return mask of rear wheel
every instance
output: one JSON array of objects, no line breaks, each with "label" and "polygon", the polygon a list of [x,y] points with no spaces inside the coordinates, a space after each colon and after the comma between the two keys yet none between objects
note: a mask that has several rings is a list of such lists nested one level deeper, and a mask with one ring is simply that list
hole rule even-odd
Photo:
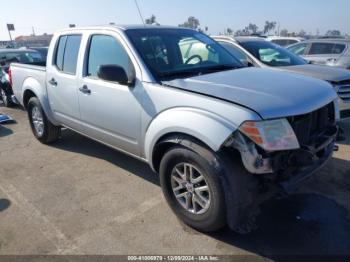
[{"label": "rear wheel", "polygon": [[169,205],[178,217],[190,226],[199,230],[207,232],[217,230],[224,226],[226,221],[226,211],[224,193],[220,180],[218,172],[209,161],[197,153],[191,150],[181,146],[175,146],[168,151],[164,156],[160,165],[160,178],[163,191],[166,199]]},{"label": "rear wheel", "polygon": [[41,143],[47,144],[52,143],[58,140],[60,135],[60,127],[54,125],[49,121],[41,107],[40,101],[36,97],[32,97],[29,101],[27,107],[29,120],[33,134]]}]

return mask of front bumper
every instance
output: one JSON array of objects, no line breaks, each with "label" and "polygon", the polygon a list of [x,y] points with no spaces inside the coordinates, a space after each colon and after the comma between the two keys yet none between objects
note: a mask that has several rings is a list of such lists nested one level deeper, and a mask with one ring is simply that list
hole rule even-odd
[{"label": "front bumper", "polygon": [[338,127],[334,127],[327,132],[324,136],[320,137],[318,142],[316,146],[310,147],[304,147],[300,150],[296,150],[290,157],[290,160],[294,158],[294,166],[298,167],[291,172],[284,176],[281,176],[285,178],[281,181],[279,183],[283,190],[288,193],[294,191],[297,185],[309,178],[316,172],[326,165],[328,161],[332,158],[333,153],[336,148],[335,144],[337,139],[339,130]]},{"label": "front bumper", "polygon": [[341,120],[350,119],[350,100],[348,101],[342,100],[344,99],[339,98],[339,102],[340,116]]}]

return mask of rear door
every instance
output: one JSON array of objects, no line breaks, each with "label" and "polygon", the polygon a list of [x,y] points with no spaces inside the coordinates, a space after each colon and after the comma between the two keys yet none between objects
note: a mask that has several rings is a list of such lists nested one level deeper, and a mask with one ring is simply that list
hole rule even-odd
[{"label": "rear door", "polygon": [[124,68],[129,76],[135,68],[126,49],[122,43],[122,39],[115,33],[108,34],[94,33],[92,32],[86,44],[86,55],[84,61],[84,68],[83,73],[79,87],[79,101],[82,121],[84,126],[84,133],[100,141],[117,148],[139,156],[140,152],[139,144],[141,125],[141,96],[143,88],[141,82],[137,81],[134,87],[131,87],[114,82],[109,82],[98,78],[97,74],[98,70],[101,65],[118,65]]},{"label": "rear door", "polygon": [[78,100],[78,76],[77,71],[82,35],[76,34],[72,35],[63,35],[58,38],[55,49],[53,54],[53,58],[50,65],[48,63],[46,78],[47,89],[49,98],[50,106],[55,116],[59,121],[68,126],[77,129],[80,116]]}]

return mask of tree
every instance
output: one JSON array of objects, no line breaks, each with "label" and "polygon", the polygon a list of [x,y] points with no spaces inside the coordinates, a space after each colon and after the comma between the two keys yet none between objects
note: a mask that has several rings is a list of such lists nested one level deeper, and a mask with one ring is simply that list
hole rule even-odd
[{"label": "tree", "polygon": [[189,17],[187,21],[182,24],[179,25],[179,27],[184,27],[193,29],[198,30],[198,29],[200,25],[200,23],[198,19],[192,16],[190,17]]},{"label": "tree", "polygon": [[233,30],[231,28],[227,28],[226,32],[227,32],[228,35],[233,35]]},{"label": "tree", "polygon": [[234,35],[237,36],[243,36],[244,35],[243,30],[237,30]]},{"label": "tree", "polygon": [[299,37],[305,37],[307,34],[305,30],[304,32],[303,28],[298,34]]},{"label": "tree", "polygon": [[338,30],[328,30],[326,34],[326,36],[341,36],[341,32]]},{"label": "tree", "polygon": [[249,23],[248,27],[245,29],[249,32],[251,33],[249,34],[257,34],[258,32],[258,26],[255,24]]},{"label": "tree", "polygon": [[266,21],[265,23],[264,30],[264,34],[268,34],[268,33],[276,28],[277,23],[274,21]]},{"label": "tree", "polygon": [[284,37],[287,37],[289,34],[287,29],[283,29],[280,31],[280,35]]},{"label": "tree", "polygon": [[154,16],[153,14],[151,17],[146,19],[145,22],[146,24],[151,25],[156,24],[154,25],[159,25],[159,23],[157,23],[156,18],[155,14]]}]

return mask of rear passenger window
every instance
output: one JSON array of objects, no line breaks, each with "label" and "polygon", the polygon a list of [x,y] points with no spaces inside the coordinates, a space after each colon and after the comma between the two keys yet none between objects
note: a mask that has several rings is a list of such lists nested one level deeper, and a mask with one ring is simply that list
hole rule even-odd
[{"label": "rear passenger window", "polygon": [[63,70],[63,61],[64,51],[66,43],[67,36],[61,36],[58,42],[57,50],[56,51],[56,55],[55,64],[57,68],[61,71]]},{"label": "rear passenger window", "polygon": [[56,55],[55,64],[58,70],[59,70],[66,73],[72,74],[76,74],[77,63],[80,46],[81,40],[81,36],[79,35],[70,35],[66,36],[62,36],[60,37],[56,51]]},{"label": "rear passenger window", "polygon": [[343,53],[343,52],[345,49],[345,45],[341,44],[335,44],[333,50],[333,54],[339,54]]},{"label": "rear passenger window", "polygon": [[125,72],[130,72],[130,68],[131,64],[127,53],[123,47],[114,37],[106,35],[93,35],[90,42],[89,54],[87,64],[87,76],[97,77],[97,73],[101,65],[118,65],[124,68]]},{"label": "rear passenger window", "polygon": [[309,52],[309,55],[317,55],[328,54],[332,54],[332,49],[333,51],[334,44],[330,43],[313,43]]}]

